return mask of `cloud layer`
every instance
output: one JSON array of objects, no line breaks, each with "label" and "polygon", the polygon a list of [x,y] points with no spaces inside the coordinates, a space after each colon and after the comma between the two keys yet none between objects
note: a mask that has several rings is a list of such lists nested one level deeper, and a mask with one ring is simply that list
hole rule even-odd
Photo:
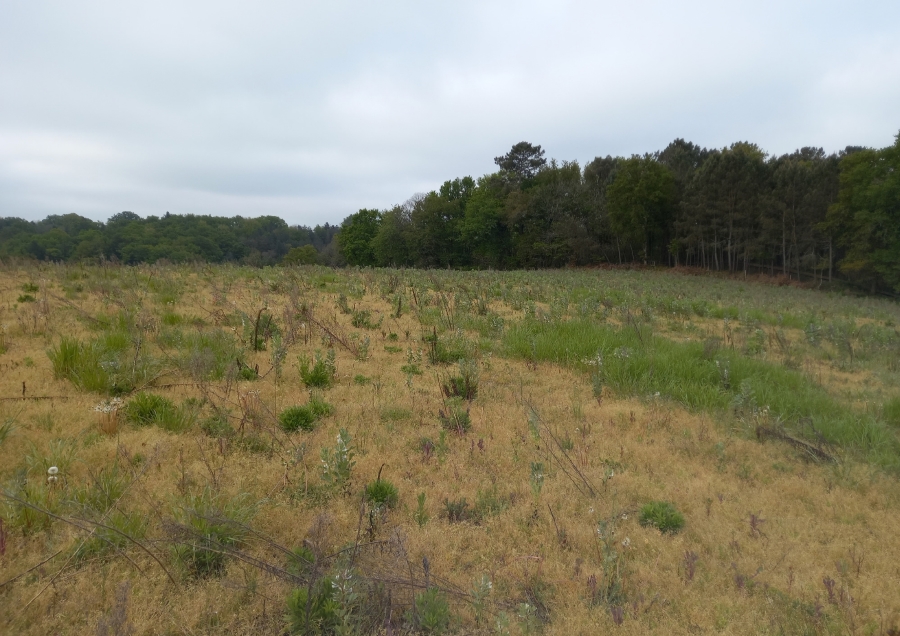
[{"label": "cloud layer", "polygon": [[740,140],[754,141],[775,155],[812,144],[833,152],[849,145],[888,146],[900,127],[900,4],[885,2],[600,2],[310,2],[220,2],[17,2],[5,4],[0,27],[0,215],[35,219],[71,212],[102,220],[126,208],[141,214],[183,213],[241,215],[276,214],[293,224],[337,222],[360,207],[386,207],[459,175],[479,176],[494,169],[492,159],[520,140],[542,144],[550,157],[585,162],[598,155],[641,153],[660,149],[677,136],[715,148]]}]

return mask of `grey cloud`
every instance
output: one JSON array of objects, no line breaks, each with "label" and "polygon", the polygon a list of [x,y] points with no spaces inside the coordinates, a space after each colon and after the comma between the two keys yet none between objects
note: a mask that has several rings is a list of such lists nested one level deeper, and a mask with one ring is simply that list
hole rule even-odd
[{"label": "grey cloud", "polygon": [[657,2],[605,3],[590,2],[328,3],[265,2],[54,3],[39,1],[6,5],[0,28],[0,215],[39,218],[52,213],[75,212],[101,220],[125,208],[141,213],[278,214],[293,223],[337,222],[360,207],[386,207],[457,176],[493,171],[492,158],[523,139],[542,144],[550,156],[587,162],[597,155],[640,153],[660,149],[677,136],[711,147],[749,139],[775,154],[814,144],[833,152],[848,144],[886,146],[900,127],[900,5],[884,2]]}]

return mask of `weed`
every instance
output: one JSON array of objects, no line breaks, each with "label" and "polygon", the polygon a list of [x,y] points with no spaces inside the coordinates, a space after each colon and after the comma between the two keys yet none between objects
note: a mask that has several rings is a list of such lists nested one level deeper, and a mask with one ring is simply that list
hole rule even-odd
[{"label": "weed", "polygon": [[660,501],[655,501],[644,505],[641,509],[639,519],[641,525],[647,527],[654,527],[664,533],[676,533],[684,527],[684,517],[671,503]]},{"label": "weed", "polygon": [[305,356],[300,356],[299,361],[299,372],[304,385],[310,388],[329,388],[333,383],[336,372],[335,355],[334,349],[329,349],[324,357],[320,352],[316,350],[314,362]]},{"label": "weed", "polygon": [[318,583],[293,590],[289,595],[287,601],[287,619],[289,632],[295,634],[333,634],[338,621],[337,613],[340,608],[338,603],[334,598],[336,586],[330,577],[323,577]]},{"label": "weed", "polygon": [[415,521],[420,528],[426,525],[430,517],[425,507],[426,499],[426,492],[421,492],[417,497],[417,507],[413,515]]},{"label": "weed", "polygon": [[477,365],[474,361],[468,360],[461,360],[459,363],[459,375],[449,377],[446,382],[442,384],[442,391],[446,397],[450,398],[454,397],[458,397],[468,401],[474,400],[477,395],[478,387],[478,370]]},{"label": "weed", "polygon": [[350,434],[345,428],[341,428],[336,439],[336,444],[333,449],[325,448],[321,449],[322,478],[325,483],[332,486],[342,487],[349,481],[352,469],[355,464],[354,458],[355,454]]},{"label": "weed", "polygon": [[452,616],[446,594],[437,587],[431,587],[415,595],[413,606],[410,610],[407,620],[414,628],[428,634],[441,634],[449,629]]},{"label": "weed", "polygon": [[200,578],[224,574],[228,551],[242,545],[248,533],[246,524],[255,513],[255,507],[246,495],[235,498],[226,498],[207,489],[198,495],[188,496],[183,505],[176,507],[175,524],[169,528],[174,542],[174,553],[177,560],[190,575]]},{"label": "weed", "polygon": [[200,427],[203,432],[210,437],[217,438],[230,438],[234,436],[235,432],[226,415],[220,413],[216,413],[201,421]]},{"label": "weed", "polygon": [[317,421],[333,413],[334,407],[317,396],[313,395],[310,400],[306,405],[296,406],[290,407],[281,412],[279,416],[279,423],[282,429],[288,432],[294,432],[298,430],[309,431],[314,429]]},{"label": "weed", "polygon": [[398,490],[390,481],[379,479],[366,485],[365,490],[365,496],[366,500],[372,507],[380,510],[393,508],[397,505],[398,499]]},{"label": "weed", "polygon": [[179,409],[170,399],[152,393],[140,392],[121,409],[127,421],[139,427],[155,425],[170,432],[181,432],[187,430],[196,420],[196,408],[192,408],[193,405],[187,403]]},{"label": "weed", "polygon": [[443,428],[447,430],[462,434],[468,432],[471,428],[470,412],[468,406],[463,411],[463,400],[460,398],[447,399],[446,404],[447,409],[446,413],[443,409],[439,409],[439,419]]},{"label": "weed", "polygon": [[470,519],[472,513],[468,510],[469,505],[465,498],[462,498],[454,500],[444,499],[444,513],[449,523],[456,523],[466,521]]},{"label": "weed", "polygon": [[102,525],[96,526],[89,538],[78,545],[73,554],[73,558],[77,561],[83,561],[96,558],[104,558],[110,556],[115,552],[121,552],[132,545],[132,540],[141,541],[146,534],[147,522],[144,516],[136,513],[130,514],[116,510],[102,520]]}]

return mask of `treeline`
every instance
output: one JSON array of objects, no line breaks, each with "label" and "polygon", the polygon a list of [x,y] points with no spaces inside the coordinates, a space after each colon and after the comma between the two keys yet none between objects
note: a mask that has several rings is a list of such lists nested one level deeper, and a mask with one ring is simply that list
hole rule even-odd
[{"label": "treeline", "polygon": [[40,222],[31,222],[16,218],[0,218],[0,257],[28,257],[40,260],[73,261],[100,259],[116,260],[125,264],[150,263],[165,260],[173,262],[202,261],[215,263],[238,262],[253,265],[271,265],[284,262],[338,264],[344,263],[334,240],[339,228],[328,224],[311,228],[300,226],[291,227],[279,217],[267,216],[255,218],[178,215],[150,216],[143,218],[133,212],[121,212],[102,224],[75,214],[49,216]]},{"label": "treeline", "polygon": [[880,150],[855,147],[828,156],[821,148],[806,148],[781,156],[769,156],[755,144],[740,142],[723,149],[704,149],[679,138],[657,153],[629,157],[598,157],[582,169],[577,162],[546,162],[542,148],[523,141],[495,161],[498,171],[475,180],[468,176],[446,182],[438,189],[386,210],[364,209],[344,219],[337,241],[349,265],[425,267],[534,268],[635,263],[706,268],[712,270],[780,275],[809,280],[830,280],[838,275],[868,289],[900,291],[900,134],[895,145]]}]

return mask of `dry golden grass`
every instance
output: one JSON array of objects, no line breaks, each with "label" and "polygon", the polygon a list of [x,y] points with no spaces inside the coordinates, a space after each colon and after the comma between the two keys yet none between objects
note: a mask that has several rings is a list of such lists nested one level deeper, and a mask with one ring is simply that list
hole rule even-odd
[{"label": "dry golden grass", "polygon": [[[441,440],[438,411],[447,408],[439,383],[456,367],[420,363],[423,375],[405,375],[406,351],[427,349],[414,304],[394,319],[394,306],[367,277],[339,273],[321,290],[322,269],[272,273],[212,268],[84,269],[81,291],[71,289],[74,268],[8,266],[0,271],[0,323],[5,325],[7,351],[0,356],[0,422],[12,418],[15,429],[0,445],[0,477],[7,491],[26,474],[27,456],[46,457],[56,440],[75,440],[77,458],[54,485],[33,468],[26,479],[47,493],[46,502],[62,502],[103,468],[118,463],[131,483],[115,507],[141,515],[147,521],[147,537],[100,558],[77,563],[69,557],[88,534],[61,519],[30,535],[17,526],[8,509],[2,513],[5,541],[0,570],[0,632],[12,634],[91,634],[115,612],[117,590],[128,581],[127,618],[137,634],[283,634],[288,583],[259,568],[231,557],[222,576],[198,579],[185,576],[174,562],[164,525],[188,494],[211,488],[232,498],[247,493],[257,505],[250,526],[290,550],[310,540],[331,551],[353,544],[369,524],[359,508],[362,488],[381,474],[399,489],[399,505],[372,527],[373,536],[403,550],[367,555],[371,569],[423,580],[422,559],[447,589],[468,592],[483,574],[493,582],[486,623],[476,625],[470,597],[450,595],[459,633],[546,633],[890,634],[900,626],[900,482],[848,454],[837,464],[811,463],[782,443],[756,441],[749,426],[726,414],[690,412],[667,400],[610,395],[595,401],[588,377],[557,366],[506,359],[468,332],[480,370],[479,394],[470,407],[471,431],[445,434],[445,447],[423,454],[421,439]],[[292,292],[343,333],[370,337],[369,358],[361,361],[336,344],[336,384],[321,395],[336,408],[314,431],[285,434],[276,428],[273,414],[310,399],[298,376],[297,357],[326,350],[321,331],[305,322],[290,345],[280,382],[271,371],[271,350],[245,353],[245,363],[265,376],[255,381],[195,383],[185,372],[169,368],[146,389],[179,403],[208,395],[230,409],[236,429],[254,399],[257,418],[242,425],[271,444],[270,450],[252,451],[238,439],[207,436],[197,424],[181,433],[132,426],[119,413],[99,414],[93,409],[106,396],[79,391],[68,380],[56,379],[47,352],[63,335],[85,339],[99,334],[89,318],[129,313],[153,352],[166,312],[182,315],[181,331],[233,329],[224,318],[238,309],[252,316],[264,305],[281,322]],[[340,428],[350,431],[358,454],[347,494],[322,495],[319,450],[333,445]],[[548,456],[548,435],[535,439],[528,425],[531,407],[559,438],[571,441],[570,456],[597,493],[587,497]],[[638,524],[639,507],[651,500],[671,501],[687,520],[680,534],[664,534]],[[504,509],[480,522],[448,523],[442,502],[465,498],[470,506],[491,491]],[[335,305],[346,288],[351,308],[368,309],[380,329],[354,329]],[[244,550],[255,558],[283,567],[284,558],[262,539],[250,537]],[[621,583],[621,594],[613,604],[591,601],[591,579]],[[822,366],[833,382],[871,382],[867,371],[846,373]],[[40,284],[40,303],[16,304],[22,283]],[[538,494],[531,481],[531,462],[543,462],[547,475]],[[516,616],[525,602],[541,610],[533,628]],[[429,520],[423,527],[414,520],[418,494],[424,492]],[[174,302],[153,289],[154,281],[181,290]],[[495,311],[513,321],[515,313],[495,300]],[[405,596],[393,613],[397,634]],[[79,517],[61,506],[61,517]]]}]

